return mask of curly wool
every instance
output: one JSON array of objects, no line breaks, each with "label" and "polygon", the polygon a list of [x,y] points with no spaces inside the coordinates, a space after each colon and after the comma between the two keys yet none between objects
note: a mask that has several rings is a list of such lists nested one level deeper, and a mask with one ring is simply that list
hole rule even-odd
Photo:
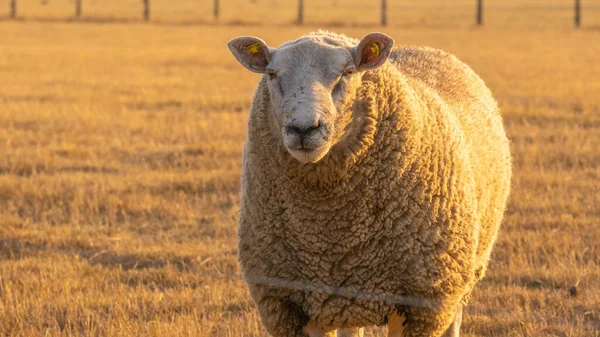
[{"label": "curly wool", "polygon": [[[389,62],[375,70],[365,72],[353,103],[353,114],[345,135],[324,159],[314,164],[303,164],[292,158],[269,128],[270,99],[265,77],[260,81],[252,104],[244,153],[241,209],[239,225],[239,258],[252,296],[269,333],[277,337],[302,336],[301,329],[309,321],[326,330],[385,324],[393,310],[407,312],[405,336],[440,336],[452,321],[457,306],[466,299],[476,282],[483,277],[505,208],[511,173],[509,146],[495,100],[481,79],[467,66],[451,55],[430,48],[400,48],[393,51]],[[331,38],[352,40],[340,35],[317,32]]]}]

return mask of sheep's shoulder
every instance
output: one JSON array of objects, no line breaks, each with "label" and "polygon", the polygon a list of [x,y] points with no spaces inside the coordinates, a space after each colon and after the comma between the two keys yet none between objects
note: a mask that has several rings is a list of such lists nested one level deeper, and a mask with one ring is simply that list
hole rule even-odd
[{"label": "sheep's shoulder", "polygon": [[482,92],[491,98],[489,91],[481,79],[468,66],[453,55],[437,49],[425,47],[407,47],[395,49],[390,56],[391,61],[403,75],[410,79],[415,80],[432,89],[447,103],[463,104],[475,97],[481,97]]}]

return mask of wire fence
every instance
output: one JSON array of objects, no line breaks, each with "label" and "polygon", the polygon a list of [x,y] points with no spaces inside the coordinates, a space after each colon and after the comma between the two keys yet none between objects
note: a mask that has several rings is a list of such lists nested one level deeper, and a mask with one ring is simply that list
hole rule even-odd
[{"label": "wire fence", "polygon": [[480,0],[457,0],[452,2],[443,0],[428,0],[417,2],[405,0],[220,0],[182,0],[176,1],[160,0],[0,0],[0,17],[17,20],[21,19],[134,21],[171,22],[217,24],[288,24],[303,25],[307,24],[344,25],[378,25],[382,26],[413,25],[435,25],[442,26],[453,25],[516,24],[520,22],[532,24],[582,26],[585,18],[591,25],[600,24],[600,0],[587,1],[583,4],[581,0],[548,0],[542,1],[526,0],[522,1]]},{"label": "wire fence", "polygon": [[[435,299],[412,296],[407,296],[385,292],[363,291],[348,287],[309,283],[304,281],[270,277],[261,275],[248,275],[244,276],[240,273],[233,273],[223,272],[216,270],[189,271],[220,281],[226,280],[252,283],[270,287],[309,293],[316,293],[354,300],[363,300],[386,303],[393,305],[414,308],[422,308],[437,309],[441,308],[441,302]],[[464,307],[468,313],[484,316],[491,320],[498,320],[502,318],[509,318],[518,320],[520,324],[544,322],[547,318],[543,313],[521,308],[490,306],[483,303],[479,305],[471,302]],[[570,321],[564,317],[563,325],[569,327],[571,333],[577,332],[585,332],[585,336],[600,337],[600,321],[592,318],[585,319],[587,315],[594,312],[583,313],[584,319],[574,319]]]}]

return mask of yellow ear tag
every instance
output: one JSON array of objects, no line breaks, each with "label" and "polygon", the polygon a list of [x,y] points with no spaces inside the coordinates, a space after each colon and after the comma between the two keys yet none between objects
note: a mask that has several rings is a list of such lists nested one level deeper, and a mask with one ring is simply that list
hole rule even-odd
[{"label": "yellow ear tag", "polygon": [[372,44],[370,48],[371,52],[376,56],[379,56],[380,54],[380,49],[377,43],[372,43]]},{"label": "yellow ear tag", "polygon": [[255,55],[259,52],[260,47],[260,43],[255,43],[246,47],[247,50],[250,54]]}]

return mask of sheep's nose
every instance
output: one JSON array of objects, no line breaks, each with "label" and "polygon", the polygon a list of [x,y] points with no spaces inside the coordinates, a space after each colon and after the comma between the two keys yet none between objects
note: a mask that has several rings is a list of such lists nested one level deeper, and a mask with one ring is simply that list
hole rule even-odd
[{"label": "sheep's nose", "polygon": [[309,134],[313,131],[319,129],[322,123],[318,120],[316,120],[311,124],[302,124],[298,123],[289,125],[286,128],[288,133],[294,133],[300,136],[300,137],[304,137]]}]

